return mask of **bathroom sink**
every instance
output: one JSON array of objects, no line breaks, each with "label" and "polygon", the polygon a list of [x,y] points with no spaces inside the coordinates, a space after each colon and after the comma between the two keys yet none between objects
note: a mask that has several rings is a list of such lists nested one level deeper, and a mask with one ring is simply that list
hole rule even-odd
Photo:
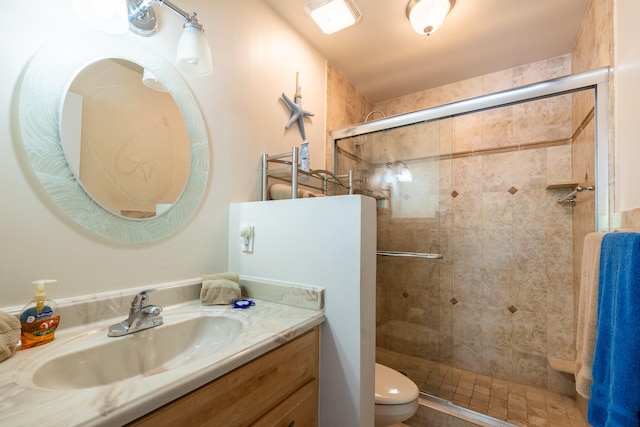
[{"label": "bathroom sink", "polygon": [[62,390],[79,389],[103,386],[123,380],[160,374],[206,357],[227,346],[243,332],[243,323],[235,318],[223,316],[199,316],[180,321],[173,321],[165,315],[165,324],[160,326],[117,338],[108,338],[104,331],[86,335],[73,344],[74,351],[62,354],[52,353],[49,359],[36,369],[32,377],[33,384],[42,388]]}]

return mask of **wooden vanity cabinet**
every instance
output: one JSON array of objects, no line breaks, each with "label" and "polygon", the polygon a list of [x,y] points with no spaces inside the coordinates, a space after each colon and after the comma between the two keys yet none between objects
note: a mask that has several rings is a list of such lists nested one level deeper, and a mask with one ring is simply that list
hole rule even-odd
[{"label": "wooden vanity cabinet", "polygon": [[297,427],[317,426],[318,400],[319,340],[319,326],[304,334],[174,401],[132,422],[127,426],[172,426],[189,426],[234,427],[249,426],[264,427],[268,426]]}]

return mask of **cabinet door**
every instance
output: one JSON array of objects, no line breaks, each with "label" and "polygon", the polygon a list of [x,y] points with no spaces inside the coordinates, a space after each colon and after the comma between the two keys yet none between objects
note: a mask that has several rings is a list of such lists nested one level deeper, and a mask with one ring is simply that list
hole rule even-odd
[{"label": "cabinet door", "polygon": [[308,427],[317,426],[318,400],[318,384],[317,380],[313,380],[298,390],[261,418],[252,427]]},{"label": "cabinet door", "polygon": [[[192,427],[249,426],[289,399],[310,383],[317,384],[319,359],[319,328],[316,327],[310,331],[206,385],[130,423],[128,427],[164,427],[187,426]],[[300,424],[295,425],[312,426],[316,424]]]}]

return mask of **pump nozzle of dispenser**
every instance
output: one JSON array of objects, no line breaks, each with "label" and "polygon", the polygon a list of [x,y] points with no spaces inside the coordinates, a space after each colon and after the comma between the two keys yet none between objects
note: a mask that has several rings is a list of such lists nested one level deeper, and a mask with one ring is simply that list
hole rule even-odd
[{"label": "pump nozzle of dispenser", "polygon": [[54,279],[40,279],[31,283],[37,285],[37,292],[34,297],[34,301],[36,304],[37,313],[41,315],[47,295],[45,291],[45,284],[50,283],[54,283],[58,281]]}]

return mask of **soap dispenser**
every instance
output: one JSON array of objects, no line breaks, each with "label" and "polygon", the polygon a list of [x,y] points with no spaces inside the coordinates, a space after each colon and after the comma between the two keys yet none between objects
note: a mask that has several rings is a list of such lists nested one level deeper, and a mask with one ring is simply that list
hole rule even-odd
[{"label": "soap dispenser", "polygon": [[54,283],[58,280],[38,280],[33,282],[37,287],[37,291],[35,295],[27,305],[23,309],[20,315],[21,331],[21,348],[26,349],[51,342],[54,338],[54,334],[59,324],[60,316],[58,307],[56,303],[48,298],[44,288],[46,283]]}]

